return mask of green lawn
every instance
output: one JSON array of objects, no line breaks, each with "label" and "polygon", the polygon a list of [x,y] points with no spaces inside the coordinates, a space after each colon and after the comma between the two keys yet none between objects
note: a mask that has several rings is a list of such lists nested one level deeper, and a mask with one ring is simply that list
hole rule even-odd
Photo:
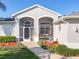
[{"label": "green lawn", "polygon": [[31,51],[21,44],[17,44],[17,46],[15,47],[0,47],[0,59],[41,59],[33,53]]}]

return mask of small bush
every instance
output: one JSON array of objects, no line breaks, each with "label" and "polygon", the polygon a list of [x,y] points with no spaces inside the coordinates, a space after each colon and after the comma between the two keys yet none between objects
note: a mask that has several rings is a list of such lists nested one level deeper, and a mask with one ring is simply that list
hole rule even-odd
[{"label": "small bush", "polygon": [[56,46],[52,47],[48,47],[48,50],[54,53],[56,52]]},{"label": "small bush", "polygon": [[42,48],[47,49],[52,46],[58,46],[59,45],[58,42],[54,41],[46,40],[42,40],[37,43],[42,47]]},{"label": "small bush", "polygon": [[48,46],[44,45],[44,40],[39,41],[38,43],[42,48],[47,49],[47,47]]},{"label": "small bush", "polygon": [[67,47],[64,45],[60,45],[56,47],[56,53],[65,54],[66,51],[67,53]]},{"label": "small bush", "polygon": [[49,48],[47,46],[41,45],[42,48],[47,50]]},{"label": "small bush", "polygon": [[16,38],[15,36],[0,36],[0,41],[1,43],[6,42],[13,42],[17,39]]}]

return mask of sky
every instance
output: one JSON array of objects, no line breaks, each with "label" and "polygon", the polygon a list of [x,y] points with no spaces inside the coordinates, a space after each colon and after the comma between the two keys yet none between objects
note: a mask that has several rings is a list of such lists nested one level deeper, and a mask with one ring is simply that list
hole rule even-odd
[{"label": "sky", "polygon": [[0,17],[11,17],[11,15],[17,12],[29,7],[35,4],[38,4],[53,11],[57,12],[63,15],[69,14],[70,13],[74,11],[79,11],[79,0],[0,0],[5,4],[6,8],[6,11],[4,11],[0,10]]}]

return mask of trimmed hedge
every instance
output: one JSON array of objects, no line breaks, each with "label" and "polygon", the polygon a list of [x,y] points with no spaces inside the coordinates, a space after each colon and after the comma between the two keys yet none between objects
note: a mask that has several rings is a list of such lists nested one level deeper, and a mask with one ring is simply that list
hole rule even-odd
[{"label": "trimmed hedge", "polygon": [[[70,56],[68,57],[73,56],[79,56],[79,49],[72,49],[67,47],[67,46],[59,44],[58,42],[52,43],[52,45],[48,44],[47,43],[45,40],[41,40],[43,41],[39,41],[38,44],[43,48],[48,50],[53,53],[54,53],[65,56]],[[48,45],[49,45],[49,46],[48,47]]]},{"label": "trimmed hedge", "polygon": [[73,49],[69,48],[64,45],[60,45],[58,46],[54,47],[56,46],[52,47],[47,48],[50,49],[48,50],[54,53],[59,54],[65,56],[79,56],[79,49]]},{"label": "trimmed hedge", "polygon": [[16,41],[16,37],[14,36],[0,36],[0,41],[1,43],[8,42],[15,42]]}]

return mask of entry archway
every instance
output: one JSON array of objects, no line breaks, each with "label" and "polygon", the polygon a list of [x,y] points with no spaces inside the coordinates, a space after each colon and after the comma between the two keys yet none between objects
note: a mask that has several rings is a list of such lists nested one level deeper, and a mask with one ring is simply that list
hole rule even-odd
[{"label": "entry archway", "polygon": [[19,31],[20,35],[21,40],[28,41],[32,40],[33,38],[32,39],[33,31],[33,27],[34,25],[33,18],[29,17],[23,17],[22,19],[21,17],[19,24],[20,22],[19,26],[20,24],[20,30],[19,28],[20,33]]}]

